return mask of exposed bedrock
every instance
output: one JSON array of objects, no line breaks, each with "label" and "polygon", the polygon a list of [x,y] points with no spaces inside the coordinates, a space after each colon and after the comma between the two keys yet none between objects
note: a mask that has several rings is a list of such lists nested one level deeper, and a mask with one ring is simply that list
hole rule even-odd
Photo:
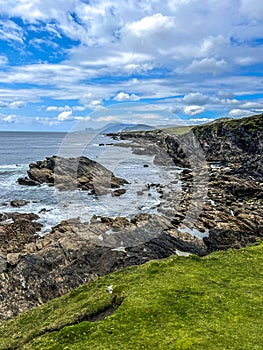
[{"label": "exposed bedrock", "polygon": [[86,157],[72,158],[65,158],[54,156],[52,157],[48,157],[43,161],[38,161],[29,165],[30,169],[27,171],[28,177],[18,179],[19,184],[33,186],[42,184],[55,185],[60,190],[73,190],[79,188],[88,191],[92,194],[100,195],[101,194],[108,193],[112,188],[115,189],[127,184],[126,180],[115,176],[112,172],[100,164]]}]

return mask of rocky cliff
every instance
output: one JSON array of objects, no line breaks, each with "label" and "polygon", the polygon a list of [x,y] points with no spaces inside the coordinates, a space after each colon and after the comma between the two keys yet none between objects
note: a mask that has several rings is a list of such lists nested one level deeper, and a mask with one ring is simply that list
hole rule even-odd
[{"label": "rocky cliff", "polygon": [[[227,120],[196,126],[187,130],[189,131],[182,134],[177,134],[177,128],[159,131],[134,133],[121,133],[117,136],[121,139],[135,140],[145,147],[145,151],[160,153],[163,149],[168,157],[173,159],[174,163],[180,166],[190,167],[191,158],[200,158],[200,150],[204,155],[206,161],[210,163],[220,163],[223,165],[232,165],[235,169],[235,173],[243,177],[250,176],[262,180],[263,174],[262,156],[263,150],[263,114],[261,114],[241,119]],[[145,144],[145,140],[152,142],[151,146]]]}]

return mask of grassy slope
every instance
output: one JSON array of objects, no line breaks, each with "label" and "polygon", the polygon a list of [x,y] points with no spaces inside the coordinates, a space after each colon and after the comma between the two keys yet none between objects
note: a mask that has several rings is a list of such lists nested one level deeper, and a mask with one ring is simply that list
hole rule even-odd
[{"label": "grassy slope", "polygon": [[[99,279],[95,282],[81,287],[70,293],[5,323],[0,328],[0,349],[74,349],[78,350],[123,349],[188,349],[221,350],[226,349],[245,350],[262,349],[263,301],[263,243],[237,251],[233,250],[214,253],[201,259],[195,256],[187,258],[173,256],[165,260],[155,261],[123,270]],[[84,317],[105,309],[115,300],[119,301],[124,298],[123,302],[114,314],[101,321],[94,322],[82,321]],[[113,293],[109,294],[106,289],[108,285],[113,285]]]},{"label": "grassy slope", "polygon": [[198,134],[207,129],[212,129],[223,128],[227,129],[232,130],[241,134],[244,130],[244,128],[250,131],[257,130],[262,132],[263,122],[263,114],[259,114],[261,115],[256,115],[248,117],[233,119],[221,118],[212,122],[193,126],[181,126],[169,128],[164,129],[164,131],[169,133],[172,135],[178,135],[186,133],[192,130]]}]

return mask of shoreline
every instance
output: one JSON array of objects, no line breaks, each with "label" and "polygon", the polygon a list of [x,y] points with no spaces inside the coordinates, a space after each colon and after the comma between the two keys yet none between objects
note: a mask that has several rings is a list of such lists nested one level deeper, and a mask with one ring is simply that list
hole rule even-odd
[{"label": "shoreline", "polygon": [[[1,225],[2,249],[0,256],[0,268],[3,281],[1,291],[4,300],[0,301],[1,311],[0,320],[8,319],[21,312],[64,294],[84,283],[92,281],[101,276],[128,266],[141,264],[150,260],[164,258],[173,254],[182,255],[195,254],[203,256],[217,250],[225,250],[229,248],[241,248],[263,239],[262,218],[262,182],[250,176],[250,167],[240,175],[239,170],[248,161],[241,152],[235,159],[231,151],[229,161],[222,167],[208,167],[203,169],[204,173],[190,168],[182,156],[178,143],[178,138],[164,133],[139,133],[131,136],[140,142],[141,152],[153,154],[155,144],[163,148],[170,158],[176,160],[175,167],[185,166],[173,185],[181,183],[180,193],[176,193],[173,189],[166,191],[162,184],[148,183],[148,191],[152,186],[161,199],[156,208],[156,213],[138,213],[129,217],[119,215],[113,218],[101,215],[94,215],[89,222],[80,222],[77,218],[64,221],[52,228],[51,232],[41,237],[35,236],[39,227],[35,221],[36,217],[31,214],[11,214],[4,220],[14,220]],[[205,184],[207,197],[203,197],[204,174],[208,172],[208,180]],[[191,235],[195,230],[204,235],[203,240]],[[158,156],[157,163],[161,168],[160,161],[166,158]],[[131,137],[124,134],[119,137]]]}]

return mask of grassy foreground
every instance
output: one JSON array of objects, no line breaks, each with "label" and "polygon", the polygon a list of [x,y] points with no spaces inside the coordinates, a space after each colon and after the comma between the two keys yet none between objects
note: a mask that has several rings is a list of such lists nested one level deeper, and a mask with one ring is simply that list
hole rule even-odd
[{"label": "grassy foreground", "polygon": [[[220,350],[227,349],[244,350],[263,349],[262,337],[263,315],[263,243],[243,249],[214,253],[202,258],[192,256],[187,258],[174,256],[164,260],[154,261],[120,271],[99,279],[95,282],[81,287],[66,295],[28,312],[1,325],[0,330],[0,349],[74,349],[78,350],[123,349],[199,349]],[[102,320],[97,319],[111,313],[115,307],[115,312]],[[110,294],[106,288],[111,285],[114,291]]]}]

